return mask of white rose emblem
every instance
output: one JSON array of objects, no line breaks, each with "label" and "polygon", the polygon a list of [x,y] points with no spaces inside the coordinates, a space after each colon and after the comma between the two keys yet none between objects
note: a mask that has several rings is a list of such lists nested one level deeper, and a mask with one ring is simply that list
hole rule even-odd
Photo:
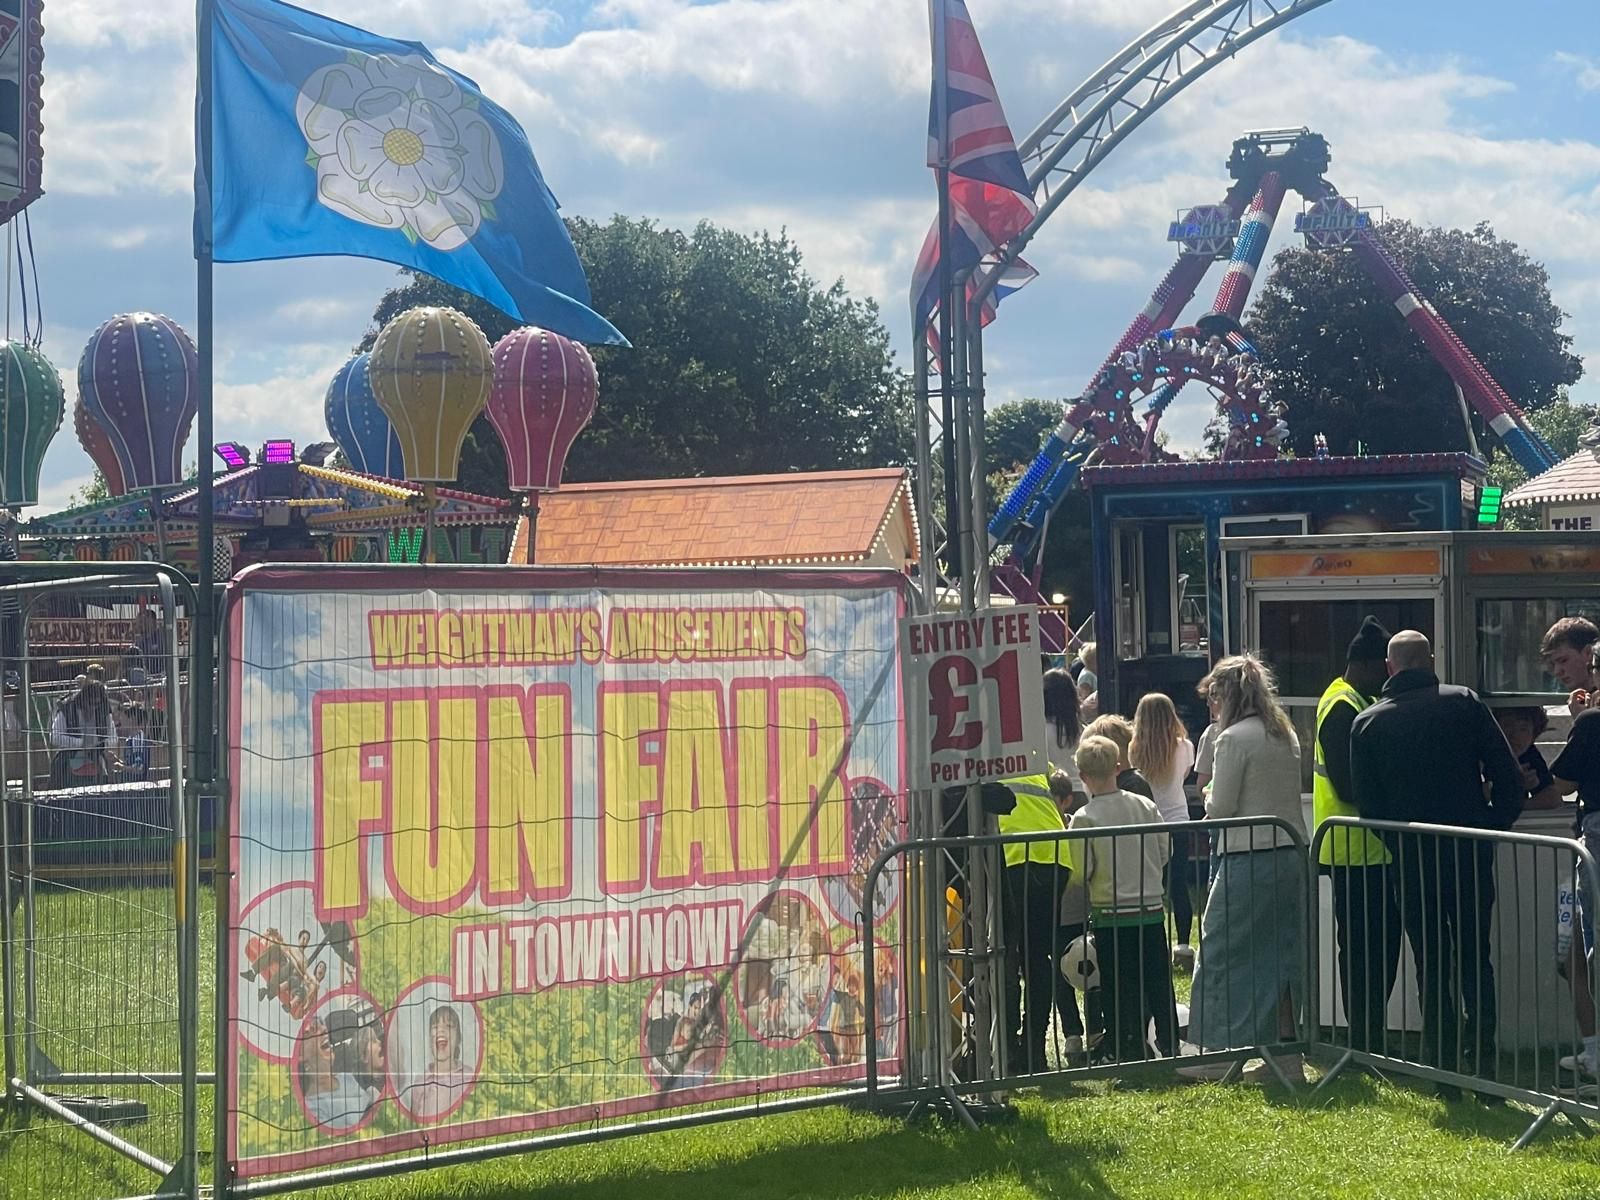
[{"label": "white rose emblem", "polygon": [[316,171],[319,202],[352,220],[403,233],[413,243],[420,240],[439,250],[454,250],[473,237],[483,220],[496,217],[493,202],[504,184],[503,154],[492,129],[476,109],[476,98],[464,94],[451,77],[419,56],[376,56],[352,53],[346,61],[318,69],[304,83],[296,104],[297,120],[308,142],[307,161]]}]

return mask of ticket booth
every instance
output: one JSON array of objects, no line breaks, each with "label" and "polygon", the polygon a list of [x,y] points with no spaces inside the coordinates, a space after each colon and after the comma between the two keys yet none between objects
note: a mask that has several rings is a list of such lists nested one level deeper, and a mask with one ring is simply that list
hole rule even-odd
[{"label": "ticket booth", "polygon": [[[1600,533],[1447,532],[1443,533],[1223,538],[1219,547],[1238,611],[1226,637],[1228,651],[1251,650],[1270,663],[1278,677],[1281,697],[1306,748],[1314,735],[1316,703],[1327,683],[1343,671],[1346,647],[1366,614],[1373,614],[1392,632],[1415,628],[1432,639],[1440,679],[1472,687],[1492,706],[1543,706],[1552,719],[1543,752],[1553,760],[1568,725],[1565,689],[1545,672],[1538,648],[1545,631],[1563,616],[1585,616],[1600,623]],[[1516,961],[1496,962],[1501,995],[1502,1049],[1539,1045],[1573,1034],[1567,986],[1556,974],[1553,932],[1560,880],[1552,877],[1547,857],[1536,869],[1530,854],[1503,846],[1497,866],[1496,948],[1516,947]],[[1568,838],[1574,829],[1571,804],[1561,809],[1525,812],[1517,830]],[[1323,1013],[1328,1020],[1334,1003],[1330,951],[1323,961]],[[1312,755],[1302,753],[1303,785],[1309,829]],[[1331,894],[1324,880],[1323,923],[1331,922]],[[1390,1016],[1398,1022],[1403,997],[1396,995]]]},{"label": "ticket booth", "polygon": [[1095,565],[1095,619],[1101,711],[1130,713],[1145,692],[1162,690],[1173,697],[1186,721],[1202,728],[1205,715],[1193,688],[1239,628],[1239,580],[1224,575],[1220,545],[1225,539],[1325,534],[1357,539],[1385,532],[1416,534],[1463,529],[1475,516],[1485,466],[1467,453],[1345,458],[1159,463],[1093,467],[1082,472],[1090,503]]}]

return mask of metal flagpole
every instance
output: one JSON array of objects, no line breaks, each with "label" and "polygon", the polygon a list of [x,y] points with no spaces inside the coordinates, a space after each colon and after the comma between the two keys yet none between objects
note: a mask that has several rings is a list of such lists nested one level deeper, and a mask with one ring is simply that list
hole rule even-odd
[{"label": "metal flagpole", "polygon": [[[219,805],[214,757],[218,722],[215,694],[216,661],[213,466],[214,425],[213,418],[214,323],[213,318],[213,48],[215,25],[215,0],[196,0],[196,274],[198,387],[197,598],[191,621],[191,705],[194,723],[191,746],[190,812],[196,811],[203,795]],[[231,1099],[223,1060],[228,1050],[226,1015],[229,1007],[221,991],[231,977],[227,936],[217,936],[216,1056],[218,1060],[213,1095],[213,1196],[223,1198],[229,1193],[227,1132]],[[195,1016],[185,1022],[185,1091],[193,1089]],[[220,868],[214,873],[219,893],[218,914],[227,912],[225,900],[232,882]],[[198,1196],[199,1182],[197,1170],[187,1182],[191,1195]],[[218,842],[219,860],[227,850]],[[226,824],[218,821],[219,834]]]},{"label": "metal flagpole", "polygon": [[[941,453],[944,471],[946,554],[952,576],[958,576],[962,569],[962,548],[954,531],[959,526],[956,452],[954,439],[955,409],[952,351],[953,282],[950,256],[951,236],[949,107],[946,14],[943,0],[930,0],[930,20],[932,33],[938,160],[936,171],[938,206],[938,317],[940,344],[938,352],[943,439]],[[917,329],[915,334],[920,341],[924,332]]]}]

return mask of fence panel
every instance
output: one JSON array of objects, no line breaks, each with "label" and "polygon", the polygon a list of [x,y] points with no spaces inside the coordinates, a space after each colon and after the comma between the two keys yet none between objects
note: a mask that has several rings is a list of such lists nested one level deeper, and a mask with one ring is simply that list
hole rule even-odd
[{"label": "fence panel", "polygon": [[1542,1112],[1519,1146],[1559,1111],[1579,1119],[1600,1116],[1600,1072],[1583,1039],[1595,1035],[1596,966],[1590,953],[1597,882],[1592,854],[1579,842],[1541,835],[1337,818],[1319,828],[1312,850],[1332,844],[1336,861],[1362,864],[1333,868],[1331,908],[1317,921],[1318,963],[1330,965],[1337,1005],[1317,1035],[1319,1043],[1342,1054],[1333,1074],[1351,1062],[1381,1066],[1433,1081],[1451,1095],[1463,1090],[1535,1104]]},{"label": "fence panel", "polygon": [[[1196,1077],[1232,1077],[1252,1058],[1264,1059],[1259,1070],[1291,1083],[1307,1044],[1303,1016],[1310,988],[1306,861],[1304,835],[1283,821],[1235,818],[1170,826],[1159,823],[1046,833],[917,839],[889,848],[873,870],[919,878],[947,870],[942,922],[933,921],[929,937],[946,986],[931,1010],[932,1044],[944,1049],[940,1075],[923,1085],[964,1094],[1005,1089],[1054,1077],[1112,1075],[1158,1060]],[[1192,889],[1200,928],[1193,979],[1173,969],[1168,906],[1170,863],[1194,862],[1194,871],[1174,884]],[[993,880],[988,928],[975,926],[966,885],[974,874]],[[992,1005],[976,1002],[970,979],[986,969],[994,981]],[[982,1072],[966,1048],[987,1041],[992,1053],[992,1069]],[[1174,859],[1172,846],[1178,836],[1200,850]],[[895,1087],[869,1064],[869,1088]],[[1217,878],[1203,869],[1210,846],[1216,847]],[[873,950],[864,955],[864,975],[875,977]]]},{"label": "fence panel", "polygon": [[50,571],[7,564],[16,573],[0,591],[0,776],[4,781],[4,863],[0,918],[3,928],[4,1031],[8,1110],[0,1136],[0,1194],[72,1197],[196,1193],[197,1069],[201,1033],[194,844],[199,828],[185,778],[187,732],[183,704],[188,671],[186,628],[172,574],[164,568],[76,566],[79,579],[49,579]]},{"label": "fence panel", "polygon": [[[600,1137],[659,1115],[860,1084],[867,1052],[860,937],[866,908],[883,947],[876,995],[886,1025],[904,1027],[903,878],[881,872],[864,891],[868,866],[907,829],[894,623],[906,602],[904,579],[890,572],[613,572],[507,569],[272,568],[242,574],[228,600],[231,906],[224,943],[229,1055],[219,1103],[227,1128],[223,1182],[240,1195],[400,1170],[415,1163],[498,1153],[538,1142],[521,1134],[584,1125]],[[894,1032],[878,1048],[898,1059],[905,1038]]]}]

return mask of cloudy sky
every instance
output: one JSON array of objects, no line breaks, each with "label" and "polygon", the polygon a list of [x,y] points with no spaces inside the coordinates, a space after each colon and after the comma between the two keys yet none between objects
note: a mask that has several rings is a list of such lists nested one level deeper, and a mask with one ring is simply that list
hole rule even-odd
[{"label": "cloudy sky", "polygon": [[[1332,141],[1332,179],[1346,194],[1418,222],[1466,225],[1485,219],[1547,264],[1579,350],[1600,363],[1600,41],[1591,0],[1335,0],[1213,71],[1139,130],[1058,212],[1028,253],[1042,278],[1008,302],[986,345],[992,400],[1075,395],[1171,260],[1164,229],[1179,207],[1221,198],[1230,142],[1247,128],[1310,125]],[[324,12],[385,34],[425,41],[520,119],[566,212],[602,219],[619,212],[685,227],[704,217],[743,230],[788,228],[814,276],[879,300],[903,362],[910,361],[906,290],[914,255],[933,213],[932,177],[923,164],[929,61],[924,0],[449,0],[319,0]],[[90,332],[112,313],[161,310],[193,329],[192,194],[193,5],[185,0],[47,0],[46,17],[45,189],[32,211],[49,353],[74,391],[75,363]],[[217,268],[217,435],[254,443],[271,436],[319,438],[325,383],[363,333],[394,268],[361,260],[327,259]],[[1020,138],[1097,65],[1177,0],[969,0],[1013,127]],[[67,422],[45,461],[44,508],[58,506],[91,472]],[[1167,418],[1177,446],[1196,443],[1209,406],[1196,395]],[[1585,380],[1578,394],[1600,400],[1600,386]]]}]

